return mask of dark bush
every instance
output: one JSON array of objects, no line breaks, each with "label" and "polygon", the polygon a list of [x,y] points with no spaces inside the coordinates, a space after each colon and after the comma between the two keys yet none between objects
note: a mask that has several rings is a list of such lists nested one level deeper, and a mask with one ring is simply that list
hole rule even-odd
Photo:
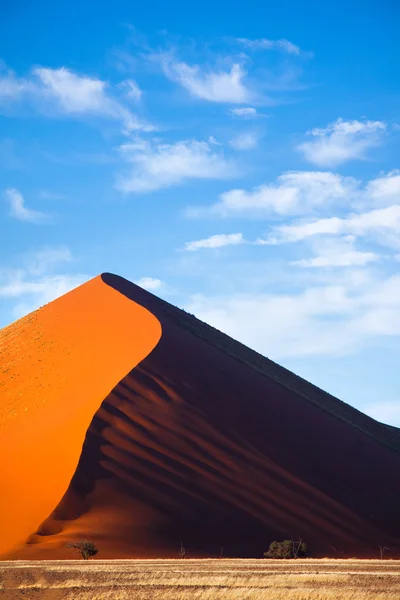
[{"label": "dark bush", "polygon": [[307,548],[306,544],[301,541],[286,540],[279,542],[275,541],[271,543],[267,552],[264,552],[264,558],[283,559],[291,559],[296,558],[303,557],[307,556]]},{"label": "dark bush", "polygon": [[67,545],[76,549],[80,552],[80,553],[84,560],[88,560],[90,557],[94,556],[98,553],[98,549],[92,541],[88,541],[84,540],[85,541],[75,542]]}]

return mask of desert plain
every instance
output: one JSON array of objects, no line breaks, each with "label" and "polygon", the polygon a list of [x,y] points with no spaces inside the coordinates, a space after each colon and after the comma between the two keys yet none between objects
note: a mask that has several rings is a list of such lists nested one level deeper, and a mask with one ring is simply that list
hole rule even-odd
[{"label": "desert plain", "polygon": [[321,559],[291,560],[211,559],[164,560],[29,561],[0,562],[0,597],[9,600],[33,599],[44,600],[265,600],[398,600],[400,596],[400,561],[388,560],[363,560],[351,559],[343,560]]}]

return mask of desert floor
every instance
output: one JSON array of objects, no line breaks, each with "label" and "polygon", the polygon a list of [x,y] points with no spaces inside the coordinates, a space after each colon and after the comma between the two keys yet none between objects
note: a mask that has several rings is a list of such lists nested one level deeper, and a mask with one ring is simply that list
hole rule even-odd
[{"label": "desert floor", "polygon": [[365,600],[400,599],[400,561],[386,560],[316,560],[312,559],[291,561],[251,560],[195,560],[186,559],[182,560],[115,560],[75,561],[17,561],[0,563],[0,598],[14,599],[67,600],[179,600],[183,599],[234,600]]}]

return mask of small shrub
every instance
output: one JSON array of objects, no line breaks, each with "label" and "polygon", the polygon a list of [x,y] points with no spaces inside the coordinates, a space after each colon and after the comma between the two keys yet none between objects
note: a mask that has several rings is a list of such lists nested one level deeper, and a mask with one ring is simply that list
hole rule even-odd
[{"label": "small shrub", "polygon": [[70,547],[77,549],[80,553],[84,560],[88,560],[90,557],[94,556],[98,553],[98,549],[92,541],[81,541],[79,542],[75,542],[68,545]]},{"label": "small shrub", "polygon": [[186,555],[186,551],[184,546],[182,541],[181,544],[181,545],[178,553],[181,559],[184,559]]},{"label": "small shrub", "polygon": [[290,559],[307,556],[307,548],[306,544],[301,541],[285,540],[281,542],[275,541],[271,543],[267,552],[264,552],[264,558],[283,559]]}]

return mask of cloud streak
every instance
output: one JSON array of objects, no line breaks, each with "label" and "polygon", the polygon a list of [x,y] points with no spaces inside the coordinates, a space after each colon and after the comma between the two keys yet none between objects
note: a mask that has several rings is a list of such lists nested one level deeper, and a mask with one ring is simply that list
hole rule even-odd
[{"label": "cloud streak", "polygon": [[337,235],[348,234],[358,236],[363,236],[380,233],[382,234],[394,232],[398,232],[400,228],[400,205],[393,205],[381,209],[377,209],[358,214],[354,213],[344,217],[333,217],[291,224],[286,224],[276,227],[273,232],[264,243],[269,244],[291,243],[304,240],[313,236],[322,235],[329,235],[333,236]]},{"label": "cloud streak", "polygon": [[251,150],[258,146],[259,140],[259,136],[256,132],[252,131],[247,131],[249,132],[244,132],[239,134],[235,136],[229,141],[229,145],[234,149],[240,151],[246,151]]},{"label": "cloud streak", "polygon": [[184,250],[193,252],[202,249],[214,249],[221,248],[227,246],[244,244],[245,240],[242,233],[236,233],[232,234],[219,234],[211,236],[207,238],[195,241],[187,242],[186,241]]},{"label": "cloud streak", "polygon": [[348,161],[355,160],[365,159],[367,150],[379,144],[386,128],[386,124],[380,121],[345,121],[340,118],[325,128],[316,128],[307,132],[307,135],[312,137],[312,141],[302,143],[297,148],[307,161],[319,167],[335,167]]},{"label": "cloud streak", "polygon": [[[10,320],[19,318],[75,288],[89,279],[89,275],[58,272],[61,265],[72,262],[73,258],[69,248],[65,246],[47,246],[25,256],[20,268],[12,269],[0,269],[0,296],[4,303],[10,303]],[[7,325],[4,321],[1,325]]]},{"label": "cloud streak", "polygon": [[233,63],[230,68],[226,70],[213,68],[203,65],[190,65],[182,61],[176,60],[172,54],[162,53],[156,55],[152,55],[152,59],[158,61],[161,65],[166,76],[172,81],[179,84],[192,96],[207,101],[219,103],[247,103],[253,98],[254,94],[245,83],[247,73],[240,63]]},{"label": "cloud streak", "polygon": [[[385,219],[385,215],[396,218],[396,204],[400,202],[400,171],[393,170],[367,182],[363,185],[361,181],[351,177],[345,177],[330,171],[290,171],[282,174],[275,181],[266,183],[249,190],[238,188],[221,193],[217,202],[208,206],[189,207],[186,211],[188,217],[197,218],[206,216],[217,217],[225,217],[240,216],[252,218],[273,215],[283,216],[307,215],[324,212],[334,209],[348,212],[352,210],[358,213],[385,207],[390,208],[387,212],[372,213],[378,218]],[[328,219],[316,219],[310,224],[317,223],[316,230],[325,229],[320,233],[330,233],[342,217],[332,217]],[[300,225],[310,225],[303,221]]]},{"label": "cloud streak", "polygon": [[251,217],[276,213],[282,215],[301,214],[313,212],[317,208],[324,210],[331,205],[346,202],[358,194],[357,183],[353,178],[341,176],[330,172],[308,171],[294,171],[281,174],[275,182],[264,184],[249,191],[244,189],[233,189],[221,194],[217,203],[207,207],[195,207],[187,210],[188,216],[207,216],[205,215],[224,217],[239,215]]},{"label": "cloud streak", "polygon": [[237,38],[236,41],[242,45],[252,50],[277,50],[286,53],[286,54],[299,56],[301,53],[300,47],[293,43],[285,39],[273,40],[268,39],[264,38],[256,39],[241,38]]},{"label": "cloud streak", "polygon": [[38,224],[50,223],[51,219],[50,215],[39,211],[28,208],[25,205],[24,199],[21,193],[16,188],[8,188],[5,192],[6,199],[8,200],[10,207],[10,215],[18,220]]},{"label": "cloud streak", "polygon": [[391,276],[361,280],[355,276],[347,279],[344,283],[310,286],[298,292],[278,293],[242,293],[214,296],[194,295],[187,302],[184,309],[245,344],[274,359],[308,356],[342,356],[354,353],[374,339],[400,335],[400,276]]},{"label": "cloud streak", "polygon": [[360,267],[381,260],[380,256],[374,252],[368,251],[360,251],[356,249],[355,243],[356,237],[350,235],[337,239],[328,237],[327,239],[323,238],[316,238],[311,245],[314,255],[312,258],[297,260],[290,264],[304,268],[337,268]]},{"label": "cloud streak", "polygon": [[120,147],[120,152],[125,162],[129,164],[129,169],[118,177],[115,189],[127,193],[150,192],[165,187],[181,184],[190,179],[228,179],[234,177],[237,172],[234,163],[224,158],[222,152],[215,150],[215,145],[205,141],[189,140],[180,141],[173,144],[169,144],[146,140],[137,138],[137,139]]},{"label": "cloud streak", "polygon": [[240,117],[244,119],[253,119],[265,116],[259,113],[258,113],[256,108],[250,107],[239,107],[241,108],[236,108],[230,109],[230,113],[234,115],[235,116]]},{"label": "cloud streak", "polygon": [[163,281],[159,279],[150,277],[143,277],[138,280],[134,282],[137,285],[148,291],[156,291],[163,287],[165,285]]},{"label": "cloud streak", "polygon": [[[18,102],[25,102],[42,115],[53,117],[70,116],[78,117],[89,116],[106,118],[120,122],[125,132],[140,130],[148,131],[154,129],[151,125],[142,121],[116,97],[108,83],[100,79],[75,73],[71,70],[64,67],[54,69],[43,67],[35,67],[28,77],[18,77],[10,71],[0,74],[0,104],[9,105],[11,101],[15,109]],[[121,83],[130,96],[139,94],[139,88],[130,80]]]}]

